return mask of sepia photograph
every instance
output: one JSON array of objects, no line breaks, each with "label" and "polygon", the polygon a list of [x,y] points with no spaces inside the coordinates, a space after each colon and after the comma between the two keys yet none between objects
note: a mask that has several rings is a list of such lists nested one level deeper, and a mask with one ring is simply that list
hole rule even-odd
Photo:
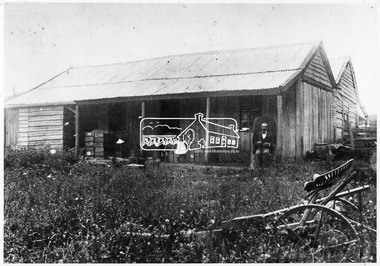
[{"label": "sepia photograph", "polygon": [[354,263],[366,265],[377,263],[377,116],[379,106],[378,69],[379,64],[378,35],[379,6],[377,1],[235,1],[86,1],[79,3],[68,1],[10,1],[2,1],[3,69],[1,94],[3,133],[2,164],[3,184],[2,263],[199,263]]}]

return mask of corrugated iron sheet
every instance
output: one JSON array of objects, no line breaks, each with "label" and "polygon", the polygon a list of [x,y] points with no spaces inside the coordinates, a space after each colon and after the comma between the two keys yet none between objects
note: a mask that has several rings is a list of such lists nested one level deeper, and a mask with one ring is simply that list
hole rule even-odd
[{"label": "corrugated iron sheet", "polygon": [[65,103],[77,101],[124,97],[152,96],[157,95],[171,95],[187,93],[257,90],[278,88],[285,85],[288,81],[302,70],[305,60],[319,44],[313,43],[288,45],[261,48],[188,54],[164,57],[138,61],[108,65],[71,68],[57,77],[35,89],[7,102],[5,106]]}]

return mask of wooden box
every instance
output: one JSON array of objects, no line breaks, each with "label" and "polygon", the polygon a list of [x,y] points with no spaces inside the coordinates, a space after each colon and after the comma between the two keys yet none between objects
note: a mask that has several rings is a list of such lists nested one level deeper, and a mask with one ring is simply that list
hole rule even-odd
[{"label": "wooden box", "polygon": [[94,137],[95,135],[95,133],[93,132],[85,132],[85,137]]},{"label": "wooden box", "polygon": [[94,141],[94,137],[88,136],[85,137],[85,142],[87,142]]}]

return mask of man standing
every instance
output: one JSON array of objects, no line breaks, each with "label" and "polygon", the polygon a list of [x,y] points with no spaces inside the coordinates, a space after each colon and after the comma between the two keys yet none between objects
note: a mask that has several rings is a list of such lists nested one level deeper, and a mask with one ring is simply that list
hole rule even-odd
[{"label": "man standing", "polygon": [[274,151],[276,138],[275,139],[275,135],[271,132],[268,132],[268,125],[265,121],[261,125],[261,131],[258,132],[254,137],[254,149],[256,165],[260,167],[266,167],[269,165],[271,153]]}]

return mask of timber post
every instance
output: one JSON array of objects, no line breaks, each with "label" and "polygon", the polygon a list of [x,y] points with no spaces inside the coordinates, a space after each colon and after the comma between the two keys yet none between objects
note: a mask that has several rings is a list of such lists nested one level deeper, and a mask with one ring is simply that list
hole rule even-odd
[{"label": "timber post", "polygon": [[252,132],[254,131],[250,132],[249,137],[250,135],[250,169],[254,170],[255,168],[255,162],[254,145],[253,138],[254,132]]},{"label": "timber post", "polygon": [[[209,161],[209,152],[207,146],[209,142],[209,125],[210,124],[206,123],[206,140],[205,157],[205,163],[207,164]],[[206,100],[206,118],[208,119],[210,115],[210,97],[207,97]]]},{"label": "timber post", "polygon": [[304,154],[303,153],[303,135],[302,137],[304,121],[303,120],[304,115],[303,112],[304,107],[303,106],[304,98],[302,85],[300,80],[298,80],[296,84],[296,89],[295,87],[296,93],[295,92],[296,102],[296,124],[295,139],[296,161],[297,162],[301,162],[303,158]]},{"label": "timber post", "polygon": [[276,152],[277,156],[281,158],[281,161],[283,156],[282,152],[283,148],[281,147],[283,146],[282,139],[282,102],[283,104],[282,95],[280,94],[278,95],[277,96],[277,126],[276,145]]},{"label": "timber post", "polygon": [[79,131],[80,133],[79,126],[79,106],[80,105],[76,104],[75,109],[75,153],[78,157],[79,153]]},{"label": "timber post", "polygon": [[[145,118],[145,101],[142,101],[141,104],[141,118],[140,123],[141,121],[141,120]],[[140,149],[140,157],[144,156],[143,155],[143,148],[142,150],[140,143],[141,145],[142,140],[141,137],[142,137],[141,133],[142,133],[141,131],[139,135],[140,135],[139,141],[141,142],[139,143]],[[141,125],[142,127],[144,126],[142,125]]]}]

